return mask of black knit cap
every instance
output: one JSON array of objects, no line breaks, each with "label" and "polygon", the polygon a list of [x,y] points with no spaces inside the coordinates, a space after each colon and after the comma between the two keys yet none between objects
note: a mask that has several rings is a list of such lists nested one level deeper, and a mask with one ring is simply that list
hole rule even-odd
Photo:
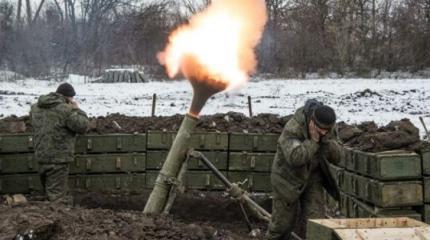
[{"label": "black knit cap", "polygon": [[63,83],[59,85],[56,91],[56,93],[62,94],[63,96],[68,97],[74,97],[76,94],[74,89],[72,85],[68,83]]},{"label": "black knit cap", "polygon": [[313,118],[317,126],[322,129],[331,129],[334,125],[336,121],[336,115],[334,111],[331,107],[323,105],[319,105],[314,111],[313,114]]}]

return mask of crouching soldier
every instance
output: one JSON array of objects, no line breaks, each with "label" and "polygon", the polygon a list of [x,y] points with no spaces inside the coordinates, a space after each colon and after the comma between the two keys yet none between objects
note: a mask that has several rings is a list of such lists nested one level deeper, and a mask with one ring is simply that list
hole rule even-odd
[{"label": "crouching soldier", "polygon": [[304,107],[298,109],[292,119],[287,122],[278,141],[277,150],[272,168],[271,177],[271,181],[273,192],[273,200],[272,217],[267,230],[266,239],[289,239],[292,232],[296,226],[297,220],[301,217],[305,220],[325,217],[323,198],[323,186],[335,199],[339,199],[339,193],[336,185],[330,175],[328,169],[328,162],[337,163],[343,155],[342,149],[336,138],[334,128],[336,120],[336,116],[333,109],[315,100],[308,100]]},{"label": "crouching soldier", "polygon": [[71,198],[68,194],[68,185],[69,163],[73,161],[74,157],[75,142],[77,133],[82,134],[86,132],[87,126],[89,121],[85,112],[79,109],[78,104],[74,101],[75,91],[71,84],[64,83],[59,86],[55,92],[40,96],[37,103],[32,105],[30,114],[31,122],[33,128],[34,140],[35,156],[40,165],[39,174],[44,191],[49,201],[71,204]]}]

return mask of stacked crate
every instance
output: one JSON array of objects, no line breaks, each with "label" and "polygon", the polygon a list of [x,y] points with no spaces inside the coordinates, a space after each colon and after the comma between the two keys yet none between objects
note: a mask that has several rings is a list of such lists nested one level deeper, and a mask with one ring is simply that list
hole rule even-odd
[{"label": "stacked crate", "polygon": [[0,194],[7,193],[27,193],[34,191],[41,190],[41,184],[37,173],[39,168],[37,162],[34,158],[33,149],[33,136],[30,134],[8,134],[6,135],[0,135]]},{"label": "stacked crate", "polygon": [[146,177],[145,173],[146,169],[146,134],[112,134],[108,135],[87,135],[79,136],[76,141],[75,160],[70,166],[70,173],[69,184],[73,190],[92,191],[121,191],[140,192],[145,189],[145,185]]},{"label": "stacked crate", "polygon": [[[228,133],[210,132],[196,132],[191,135],[190,147],[201,152],[225,175],[228,167]],[[176,132],[160,131],[149,131],[148,136],[147,149],[148,147],[147,158],[147,187],[152,188],[160,170],[166,158],[170,148],[176,135]],[[198,159],[194,158],[190,158],[187,162],[187,169],[184,180],[184,184],[187,188],[203,190],[217,190],[224,189],[223,185],[207,167]]]},{"label": "stacked crate", "polygon": [[231,133],[230,136],[228,174],[228,178],[233,182],[245,182],[242,186],[249,191],[266,192],[271,192],[270,174],[272,163],[276,152],[279,135],[275,134],[257,134],[235,133]]},{"label": "stacked crate", "polygon": [[423,219],[425,222],[430,223],[430,149],[426,149],[428,150],[423,150],[420,152],[422,163],[423,182],[424,198],[424,204],[422,209]]},{"label": "stacked crate", "polygon": [[421,216],[420,209],[423,204],[423,192],[421,160],[420,156],[416,153],[404,151],[391,151],[376,153],[369,153],[356,150],[350,148],[346,148],[344,161],[337,166],[331,166],[332,171],[338,180],[338,184],[341,190],[341,198],[339,203],[341,214],[347,217],[357,218],[366,217],[385,217],[406,216],[421,220]]}]

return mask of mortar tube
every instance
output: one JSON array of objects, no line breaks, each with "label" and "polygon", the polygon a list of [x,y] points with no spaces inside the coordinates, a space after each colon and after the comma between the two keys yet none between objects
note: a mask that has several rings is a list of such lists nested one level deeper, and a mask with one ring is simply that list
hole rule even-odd
[{"label": "mortar tube", "polygon": [[157,178],[153,189],[146,204],[143,212],[149,214],[161,214],[165,208],[172,185],[172,184],[176,184],[178,174],[186,158],[187,152],[189,149],[189,143],[191,138],[191,134],[197,125],[198,119],[190,114],[187,114],[184,118],[168,154],[167,157]]}]

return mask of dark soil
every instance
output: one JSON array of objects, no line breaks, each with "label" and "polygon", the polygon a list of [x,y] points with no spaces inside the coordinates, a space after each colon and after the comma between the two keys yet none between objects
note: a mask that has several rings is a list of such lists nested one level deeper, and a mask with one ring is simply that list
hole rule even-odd
[{"label": "dark soil", "polygon": [[[197,127],[196,131],[244,132],[255,133],[281,133],[285,124],[292,116],[281,117],[273,114],[260,114],[251,118],[247,117],[243,114],[234,112],[230,112],[225,114],[218,114],[201,117]],[[159,130],[174,131],[178,130],[184,116],[182,115],[177,115],[165,117],[131,117],[119,114],[112,114],[105,117],[90,118],[90,125],[88,133],[93,134],[124,133],[133,133],[137,132],[141,133],[150,130]],[[30,120],[28,116],[22,117],[10,116],[0,120],[0,133],[19,133],[32,131]]]},{"label": "dark soil", "polygon": [[338,130],[340,139],[347,145],[359,150],[370,152],[376,152],[402,149],[414,151],[419,151],[424,148],[429,148],[429,143],[420,141],[419,130],[411,123],[409,119],[403,119],[399,121],[393,121],[385,126],[379,127],[373,122],[365,122],[358,125],[349,125],[343,122],[338,124]]},{"label": "dark soil", "polygon": [[[147,239],[252,239],[248,234],[249,232],[241,214],[240,209],[236,202],[224,196],[220,193],[208,192],[192,192],[180,196],[175,203],[170,215],[153,216],[145,215],[142,211],[147,195],[129,196],[92,193],[88,194],[77,194],[75,198],[75,207],[68,208],[63,205],[50,204],[46,202],[31,200],[28,205],[13,207],[4,204],[0,205],[0,240],[7,239],[14,239],[18,234],[27,235],[32,231],[38,233],[36,238],[31,239]],[[259,228],[263,234],[267,224],[253,219],[253,228]]]}]

